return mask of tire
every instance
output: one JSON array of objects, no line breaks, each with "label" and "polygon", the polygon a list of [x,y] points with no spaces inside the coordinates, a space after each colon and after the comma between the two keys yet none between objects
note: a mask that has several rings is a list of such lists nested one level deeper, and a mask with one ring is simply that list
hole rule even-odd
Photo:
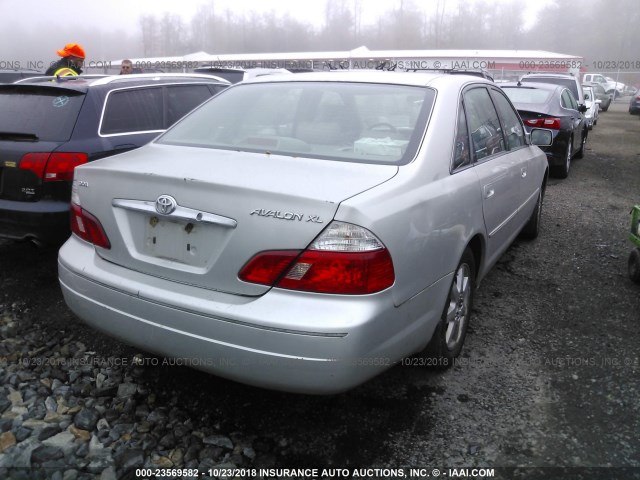
[{"label": "tire", "polygon": [[570,168],[571,159],[572,155],[573,139],[570,139],[565,154],[565,159],[564,164],[559,166],[555,167],[554,172],[556,177],[564,179],[567,178]]},{"label": "tire", "polygon": [[467,247],[455,271],[454,276],[440,321],[426,349],[427,356],[433,360],[430,365],[447,368],[453,365],[453,360],[459,356],[463,346],[467,331],[472,308],[475,285],[476,266],[474,257],[471,250]]},{"label": "tire", "polygon": [[640,248],[636,248],[630,252],[628,262],[628,272],[629,276],[633,282],[640,284]]},{"label": "tire", "polygon": [[584,157],[585,150],[588,134],[587,130],[583,131],[582,142],[579,151],[575,154],[576,158],[580,159]]},{"label": "tire", "polygon": [[530,240],[532,240],[538,237],[541,220],[543,200],[544,194],[544,185],[542,185],[539,192],[536,204],[530,218],[523,228],[520,234],[521,237]]}]

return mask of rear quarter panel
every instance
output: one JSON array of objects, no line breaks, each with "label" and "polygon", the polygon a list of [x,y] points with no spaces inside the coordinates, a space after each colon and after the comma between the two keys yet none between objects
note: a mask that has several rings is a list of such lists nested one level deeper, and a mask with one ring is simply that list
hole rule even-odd
[{"label": "rear quarter panel", "polygon": [[400,305],[454,271],[470,238],[478,232],[484,233],[482,205],[477,175],[472,167],[451,175],[450,170],[457,111],[455,107],[458,101],[458,92],[439,92],[428,129],[418,154],[413,162],[401,167],[397,175],[387,182],[342,203],[336,215],[336,219],[358,224],[370,229],[387,247],[392,255],[396,278],[394,288],[394,303]]}]

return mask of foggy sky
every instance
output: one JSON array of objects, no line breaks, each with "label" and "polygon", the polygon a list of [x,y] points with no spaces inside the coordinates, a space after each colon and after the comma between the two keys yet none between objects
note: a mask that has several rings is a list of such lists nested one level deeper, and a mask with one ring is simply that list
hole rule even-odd
[{"label": "foggy sky", "polygon": [[[87,53],[87,62],[107,63],[125,58],[178,57],[201,51],[214,55],[237,54],[330,51],[348,51],[364,46],[372,50],[472,49],[539,50],[584,57],[586,69],[620,76],[620,81],[640,85],[640,61],[636,52],[640,41],[638,0],[582,0],[578,3],[568,0],[361,0],[273,0],[266,2],[250,0],[105,0],[101,3],[87,0],[0,0],[0,69],[33,69],[41,72],[58,59],[56,51],[68,43],[80,43]],[[86,73],[103,73],[95,66]]]},{"label": "foggy sky", "polygon": [[[109,0],[101,2],[82,0],[59,0],[55,2],[40,0],[0,0],[0,69],[20,61],[21,67],[48,64],[58,58],[55,52],[67,43],[80,43],[92,60],[113,60],[121,58],[142,56],[140,17],[144,15],[161,15],[167,12],[178,14],[187,25],[202,5],[213,5],[217,15],[227,13],[234,16],[250,15],[253,11],[259,14],[272,12],[278,17],[289,16],[307,23],[311,28],[320,29],[323,25],[326,0],[270,0],[266,2],[258,0]],[[403,0],[362,0],[362,24],[372,24]],[[553,0],[536,0],[522,3],[527,12],[525,19],[533,20],[537,10]],[[443,2],[447,10],[456,9],[458,0],[416,0],[415,4],[420,8],[433,8],[437,1]],[[346,45],[341,50],[351,50],[362,45]],[[353,0],[343,0],[349,5],[353,5]],[[186,51],[182,54],[193,53]]]}]

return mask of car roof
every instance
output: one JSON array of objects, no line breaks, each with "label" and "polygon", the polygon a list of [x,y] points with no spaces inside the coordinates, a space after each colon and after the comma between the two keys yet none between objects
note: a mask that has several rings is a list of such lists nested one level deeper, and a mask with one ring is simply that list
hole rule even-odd
[{"label": "car roof", "polygon": [[436,87],[446,84],[455,84],[460,86],[471,82],[493,84],[495,83],[476,75],[452,74],[444,72],[404,72],[361,70],[339,70],[324,72],[306,72],[293,75],[275,75],[263,76],[247,79],[242,83],[301,82],[345,82],[391,84],[414,86],[431,86]]}]

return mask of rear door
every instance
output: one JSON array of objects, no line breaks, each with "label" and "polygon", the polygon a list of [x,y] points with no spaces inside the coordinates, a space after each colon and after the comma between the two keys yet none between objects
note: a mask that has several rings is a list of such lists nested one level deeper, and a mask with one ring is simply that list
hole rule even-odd
[{"label": "rear door", "polygon": [[574,154],[581,148],[583,137],[585,130],[585,119],[583,114],[578,109],[578,104],[572,93],[567,89],[562,91],[561,100],[561,105],[567,112],[567,116],[570,122],[573,135],[573,147],[572,149]]},{"label": "rear door", "polygon": [[520,202],[520,176],[521,168],[526,166],[526,161],[519,156],[510,154],[504,139],[501,123],[487,88],[483,86],[470,88],[463,92],[464,105],[471,139],[471,156],[480,180],[484,219],[488,237],[487,256],[490,264],[517,233],[518,225],[517,215]]},{"label": "rear door", "polygon": [[500,89],[492,88],[490,89],[503,129],[506,146],[517,167],[516,175],[519,179],[519,210],[518,215],[520,223],[524,223],[529,217],[537,200],[537,194],[541,185],[540,178],[540,172],[535,170],[540,163],[535,161],[538,152],[537,148],[531,148],[526,141],[524,128],[520,118],[504,93]]}]

